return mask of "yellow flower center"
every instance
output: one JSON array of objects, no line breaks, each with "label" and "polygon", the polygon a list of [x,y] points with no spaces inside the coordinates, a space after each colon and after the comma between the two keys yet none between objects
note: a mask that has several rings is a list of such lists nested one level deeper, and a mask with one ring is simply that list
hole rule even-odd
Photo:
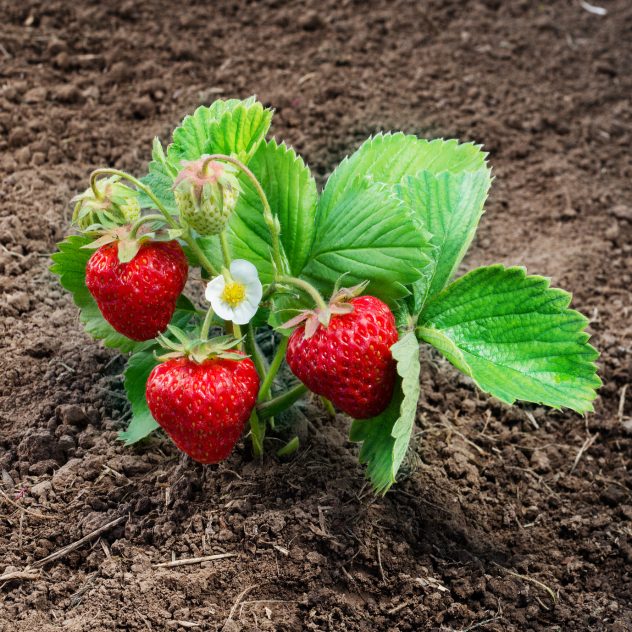
[{"label": "yellow flower center", "polygon": [[227,283],[226,284],[222,293],[222,299],[231,307],[236,307],[245,299],[246,293],[246,289],[243,284],[232,281]]}]

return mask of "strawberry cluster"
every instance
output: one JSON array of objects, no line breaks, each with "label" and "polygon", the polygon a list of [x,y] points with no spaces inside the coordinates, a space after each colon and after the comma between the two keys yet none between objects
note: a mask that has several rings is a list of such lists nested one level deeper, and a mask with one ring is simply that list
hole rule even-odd
[{"label": "strawberry cluster", "polygon": [[[329,303],[325,323],[322,314],[310,310],[298,319],[306,320],[290,336],[286,359],[291,370],[312,392],[325,397],[344,412],[357,419],[365,419],[376,416],[388,406],[393,394],[396,372],[390,348],[397,340],[398,335],[393,315],[387,305],[373,296],[352,297],[344,292]],[[238,440],[256,405],[260,379],[252,359],[231,353],[229,357],[211,351],[196,359],[189,357],[193,344],[154,368],[146,384],[146,398],[152,415],[182,451],[201,463],[215,463],[227,458]],[[177,300],[187,282],[188,266],[183,250],[176,240],[168,241],[144,241],[131,261],[121,262],[118,255],[119,243],[115,241],[101,246],[89,259],[86,270],[86,284],[106,321],[117,331],[133,340],[144,341],[155,338],[167,328],[175,310]]]}]

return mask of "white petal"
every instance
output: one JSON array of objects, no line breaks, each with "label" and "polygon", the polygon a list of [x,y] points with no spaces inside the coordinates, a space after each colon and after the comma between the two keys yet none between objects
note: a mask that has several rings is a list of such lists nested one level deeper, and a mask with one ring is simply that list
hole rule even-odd
[{"label": "white petal", "polygon": [[263,294],[263,290],[262,285],[257,278],[256,282],[245,285],[246,289],[246,300],[256,305],[260,303]]},{"label": "white petal", "polygon": [[211,304],[217,316],[218,316],[224,320],[233,321],[235,316],[235,310],[229,305],[224,301],[220,299],[212,302]]},{"label": "white petal", "polygon": [[214,302],[219,300],[224,290],[225,286],[225,280],[222,274],[213,279],[208,283],[206,288],[205,295],[206,299],[210,302],[216,312]]},{"label": "white petal", "polygon": [[236,324],[243,325],[248,323],[252,318],[256,312],[258,307],[258,302],[254,307],[246,301],[244,301],[233,309],[234,314],[232,319]]},{"label": "white petal", "polygon": [[230,264],[230,273],[233,279],[237,282],[247,285],[254,281],[258,281],[258,273],[256,267],[250,262],[246,260],[236,259]]}]

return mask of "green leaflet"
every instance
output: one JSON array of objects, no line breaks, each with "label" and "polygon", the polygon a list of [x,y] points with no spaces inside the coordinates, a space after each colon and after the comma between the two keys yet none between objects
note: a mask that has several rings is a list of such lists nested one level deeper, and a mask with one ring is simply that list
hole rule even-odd
[{"label": "green leaflet", "polygon": [[[142,183],[150,188],[159,201],[171,214],[177,214],[177,209],[175,199],[173,192],[173,183],[177,173],[176,167],[168,162],[162,146],[158,138],[154,138],[152,149],[152,160],[149,164],[149,173],[141,179]],[[139,194],[139,201],[142,208],[156,208],[155,204],[142,190]]]},{"label": "green leaflet", "polygon": [[469,143],[460,144],[455,140],[438,139],[430,141],[400,132],[396,133],[379,134],[366,140],[355,153],[348,157],[337,167],[328,180],[319,203],[319,213],[324,220],[347,191],[354,189],[358,180],[367,177],[374,181],[391,186],[398,184],[407,176],[413,176],[424,170],[437,174],[444,171],[455,173],[463,171],[476,171],[485,166],[486,154],[480,150],[480,146]]},{"label": "green leaflet", "polygon": [[588,343],[589,335],[583,331],[588,321],[582,314],[568,308],[571,298],[567,292],[549,287],[549,280],[539,276],[528,276],[523,268],[505,268],[499,264],[474,270],[450,285],[428,303],[419,320],[418,337],[433,345],[455,366],[473,378],[480,388],[507,403],[521,400],[548,405],[554,408],[567,407],[581,413],[593,410],[592,402],[601,383],[594,363],[599,353]]},{"label": "green leaflet", "polygon": [[[317,196],[316,185],[309,169],[293,149],[272,140],[261,144],[249,164],[249,168],[261,183],[273,213],[279,220],[281,227],[280,239],[284,255],[293,274],[299,273],[308,256],[313,237]],[[239,179],[243,189],[229,224],[228,239],[233,257],[249,260],[256,265],[263,283],[271,283],[274,274],[270,258],[271,243],[268,228],[263,217],[263,207],[260,199],[249,179],[242,175]],[[219,268],[222,262],[217,237],[202,240],[203,246],[214,265]]]},{"label": "green leaflet", "polygon": [[87,263],[94,251],[80,248],[94,240],[87,237],[79,236],[70,236],[58,244],[59,252],[52,255],[53,264],[50,269],[54,273],[58,275],[62,286],[72,294],[74,302],[80,308],[80,319],[89,335],[97,339],[102,339],[106,346],[116,348],[123,352],[133,351],[146,347],[148,343],[141,343],[131,340],[115,331],[103,318],[93,298],[85,285],[85,273]]},{"label": "green leaflet", "polygon": [[335,282],[345,272],[344,285],[351,286],[366,280],[370,282],[368,292],[391,304],[398,298],[409,294],[405,287],[421,277],[423,270],[430,262],[429,253],[431,248],[423,232],[417,226],[411,212],[386,186],[372,183],[368,178],[354,182],[354,187],[338,197],[336,203],[327,214],[318,215],[314,242],[308,262],[301,274],[327,295],[331,292]]},{"label": "green leaflet", "polygon": [[[186,116],[179,127],[174,130],[172,143],[165,154],[159,139],[153,139],[152,160],[149,165],[149,173],[140,180],[150,187],[158,199],[170,213],[178,213],[172,188],[182,160],[195,160],[206,154],[218,153],[235,156],[247,164],[263,140],[269,128],[272,116],[272,111],[262,106],[253,96],[245,100],[232,99],[215,101],[211,106],[201,106],[191,115]],[[155,208],[154,202],[142,192],[140,198],[141,207]]]},{"label": "green leaflet", "polygon": [[233,99],[226,101],[218,100],[208,107],[204,106],[200,107],[191,115],[187,116],[173,133],[173,143],[168,147],[167,156],[170,163],[176,166],[183,160],[194,160],[205,154],[221,153],[235,156],[247,163],[268,131],[272,116],[272,111],[262,106],[253,96],[243,101]]},{"label": "green leaflet", "polygon": [[431,243],[434,247],[432,254],[432,266],[428,267],[429,275],[421,289],[422,294],[415,299],[415,314],[420,312],[427,298],[431,297],[443,289],[455,273],[473,238],[480,218],[483,212],[483,207],[491,182],[490,171],[486,166],[474,171],[463,171],[456,173],[447,171],[437,174],[427,171],[421,171],[418,175],[406,177],[396,188],[398,196],[408,205],[423,226],[431,235]]},{"label": "green leaflet", "polygon": [[398,381],[393,399],[388,408],[380,415],[370,420],[355,420],[352,425],[349,440],[363,443],[360,453],[360,462],[367,465],[367,473],[377,493],[385,494],[396,479],[396,475],[405,456],[416,417],[417,403],[420,391],[419,378],[420,370],[418,342],[414,334],[410,332],[392,346],[391,351],[397,363]]},{"label": "green leaflet", "polygon": [[145,397],[145,389],[147,380],[153,368],[159,363],[152,351],[142,351],[134,354],[130,357],[124,375],[124,384],[128,399],[130,402],[133,416],[127,429],[119,433],[119,439],[125,442],[125,445],[130,445],[144,438],[159,427],[150,412]]}]

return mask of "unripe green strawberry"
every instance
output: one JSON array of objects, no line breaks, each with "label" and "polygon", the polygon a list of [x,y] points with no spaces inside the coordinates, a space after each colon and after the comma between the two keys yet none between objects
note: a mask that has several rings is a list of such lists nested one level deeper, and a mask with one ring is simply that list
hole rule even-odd
[{"label": "unripe green strawberry", "polygon": [[193,459],[204,464],[220,462],[228,457],[242,433],[256,403],[259,386],[259,378],[253,362],[248,358],[239,360],[216,357],[197,363],[188,358],[180,357],[161,363],[152,370],[146,385],[146,399],[152,415],[179,448]]},{"label": "unripe green strawberry", "polygon": [[201,235],[213,235],[221,233],[226,227],[236,205],[239,193],[239,186],[233,166],[213,161],[209,161],[205,155],[195,161],[187,161],[183,162],[184,167],[177,176],[174,186],[174,194],[181,218]]},{"label": "unripe green strawberry", "polygon": [[98,180],[96,186],[100,196],[96,196],[91,187],[73,198],[76,203],[73,215],[73,222],[82,230],[97,230],[103,227],[110,228],[131,223],[139,218],[141,209],[138,199],[138,192],[130,187],[122,183],[119,176],[114,176]]},{"label": "unripe green strawberry", "polygon": [[286,358],[290,369],[312,392],[324,396],[340,409],[356,419],[366,419],[380,414],[388,405],[393,395],[396,375],[396,365],[389,348],[399,339],[393,314],[383,302],[373,296],[362,296],[352,299],[346,304],[353,309],[344,314],[333,311],[327,326],[313,322],[306,338],[306,326],[299,326],[290,337]]}]

